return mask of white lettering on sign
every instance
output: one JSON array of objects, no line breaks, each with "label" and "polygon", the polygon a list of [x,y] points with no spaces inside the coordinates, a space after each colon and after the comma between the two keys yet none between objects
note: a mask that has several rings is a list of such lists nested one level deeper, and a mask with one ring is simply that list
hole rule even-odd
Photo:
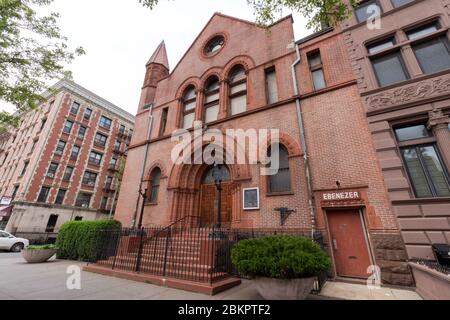
[{"label": "white lettering on sign", "polygon": [[323,200],[327,201],[342,200],[349,200],[360,199],[360,195],[359,192],[333,192],[329,193],[324,193],[323,196]]}]

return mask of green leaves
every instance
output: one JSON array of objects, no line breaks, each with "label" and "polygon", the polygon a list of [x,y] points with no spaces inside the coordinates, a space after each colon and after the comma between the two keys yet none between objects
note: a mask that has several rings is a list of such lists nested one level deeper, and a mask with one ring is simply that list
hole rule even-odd
[{"label": "green leaves", "polygon": [[31,251],[48,250],[55,250],[57,249],[56,245],[52,244],[47,244],[49,245],[31,245],[26,247],[26,249]]},{"label": "green leaves", "polygon": [[107,248],[106,243],[111,240],[110,238],[103,236],[108,233],[101,231],[114,230],[120,231],[121,226],[120,222],[112,220],[99,220],[95,221],[74,221],[63,224],[59,231],[56,243],[58,250],[57,256],[61,259],[81,260],[82,261],[96,260],[98,255],[104,254],[101,249]]},{"label": "green leaves", "polygon": [[232,260],[240,274],[252,277],[265,277],[281,279],[288,279],[310,277],[318,275],[320,272],[327,271],[331,266],[331,260],[323,250],[315,243],[309,239],[300,237],[284,236],[273,236],[241,241],[232,249]]},{"label": "green leaves", "polygon": [[[308,19],[307,27],[317,31],[321,29],[325,26],[332,26],[347,19],[352,13],[351,7],[356,5],[357,1],[355,0],[350,0],[348,4],[345,0],[247,0],[247,3],[253,7],[256,17],[256,22],[262,26],[268,26],[277,20],[277,17],[281,16],[283,8],[287,8],[293,11],[297,11],[303,15]],[[139,0],[140,3],[149,8],[152,9],[159,3],[159,0]]]},{"label": "green leaves", "polygon": [[247,0],[248,4],[253,6],[256,16],[257,24],[266,25],[273,23],[278,15],[280,17],[283,7],[300,13],[308,19],[307,27],[316,31],[322,30],[325,26],[334,26],[350,17],[352,13],[352,6],[356,5],[356,0],[351,0],[348,2],[341,0]]},{"label": "green leaves", "polygon": [[72,51],[68,49],[66,37],[62,35],[57,23],[60,14],[52,12],[44,16],[39,16],[35,10],[36,6],[48,6],[54,0],[0,0],[0,99],[16,106],[17,112],[13,117],[4,112],[0,112],[0,128],[9,125],[14,125],[14,118],[33,108],[42,101],[41,93],[47,89],[46,83],[50,80],[58,79],[70,75],[65,69],[65,65],[70,63],[75,57],[85,53],[81,47]]}]

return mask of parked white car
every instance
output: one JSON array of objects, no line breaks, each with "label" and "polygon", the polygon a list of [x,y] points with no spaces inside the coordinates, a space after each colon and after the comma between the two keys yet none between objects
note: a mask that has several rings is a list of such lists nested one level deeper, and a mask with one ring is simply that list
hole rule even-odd
[{"label": "parked white car", "polygon": [[8,250],[14,252],[21,252],[22,249],[26,248],[29,244],[29,240],[22,238],[18,238],[5,231],[0,231],[0,250]]}]

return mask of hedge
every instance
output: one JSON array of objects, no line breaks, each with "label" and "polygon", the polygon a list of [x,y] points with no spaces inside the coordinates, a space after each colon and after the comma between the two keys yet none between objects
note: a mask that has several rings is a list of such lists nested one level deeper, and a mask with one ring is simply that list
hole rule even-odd
[{"label": "hedge", "polygon": [[87,261],[91,261],[97,259],[96,256],[102,248],[106,240],[104,236],[105,233],[99,232],[102,230],[119,230],[121,226],[120,222],[113,220],[99,220],[95,221],[73,221],[63,224],[58,234],[56,245],[58,249],[57,258],[64,259]]},{"label": "hedge", "polygon": [[262,277],[281,279],[287,279],[304,278],[316,276],[323,272],[327,271],[331,266],[331,261],[327,254],[314,242],[310,239],[302,237],[284,236],[272,236],[240,241],[232,250],[232,261],[240,274],[253,278]]}]

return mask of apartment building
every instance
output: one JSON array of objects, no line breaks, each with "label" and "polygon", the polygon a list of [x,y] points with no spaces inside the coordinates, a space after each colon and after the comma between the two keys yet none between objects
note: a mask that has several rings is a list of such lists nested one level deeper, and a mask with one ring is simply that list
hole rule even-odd
[{"label": "apartment building", "polygon": [[[389,196],[389,200],[398,220],[398,224],[406,246],[409,260],[417,258],[431,260],[435,259],[432,249],[432,244],[450,244],[450,46],[449,42],[450,14],[448,2],[437,0],[374,0],[363,2],[355,11],[355,15],[343,26],[344,36],[367,119]],[[368,28],[366,21],[368,17],[366,9],[369,5],[378,6],[380,13],[380,28]]]},{"label": "apartment building", "polygon": [[124,163],[133,131],[134,117],[125,111],[70,80],[61,80],[44,94],[45,101],[34,110],[22,115],[20,125],[2,136],[0,143],[0,196],[2,209],[0,217],[4,230],[14,233],[33,233],[56,232],[64,222],[72,220],[90,220],[107,218],[114,213],[120,178],[120,166]]}]

